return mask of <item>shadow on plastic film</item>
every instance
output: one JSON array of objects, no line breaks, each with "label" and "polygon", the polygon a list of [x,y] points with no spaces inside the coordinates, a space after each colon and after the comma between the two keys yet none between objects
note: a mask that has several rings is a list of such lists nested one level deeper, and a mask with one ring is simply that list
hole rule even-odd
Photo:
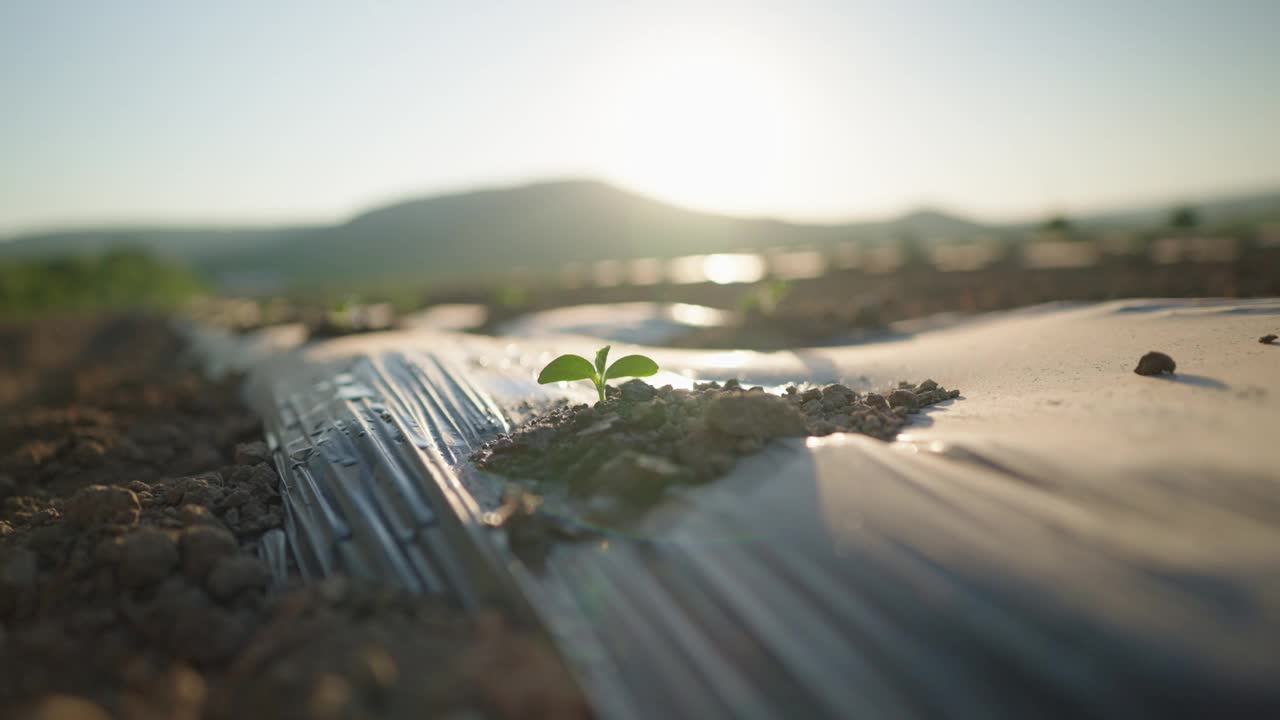
[{"label": "shadow on plastic film", "polygon": [[1211,377],[1196,374],[1180,373],[1176,373],[1168,376],[1158,376],[1163,381],[1220,391],[1227,390],[1230,386],[1226,383]]}]

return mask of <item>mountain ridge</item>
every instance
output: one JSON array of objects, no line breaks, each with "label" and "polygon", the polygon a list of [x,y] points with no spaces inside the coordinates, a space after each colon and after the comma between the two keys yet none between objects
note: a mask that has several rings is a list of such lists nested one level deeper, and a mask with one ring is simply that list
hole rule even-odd
[{"label": "mountain ridge", "polygon": [[[927,207],[890,218],[839,223],[804,223],[764,217],[739,217],[683,208],[596,179],[571,178],[408,198],[370,208],[335,224],[268,227],[135,226],[28,233],[0,243],[0,257],[39,257],[99,253],[116,246],[133,245],[188,263],[213,276],[274,270],[288,283],[332,282],[352,279],[462,277],[490,273],[497,267],[552,271],[567,263],[800,247],[822,247],[841,242],[878,243],[912,238],[926,242],[1022,234],[1035,223],[985,223]],[[1207,222],[1280,217],[1280,192],[1257,192],[1202,202],[1197,207]],[[1113,211],[1071,219],[1075,225],[1092,230],[1159,226],[1170,209],[1150,207]]]}]

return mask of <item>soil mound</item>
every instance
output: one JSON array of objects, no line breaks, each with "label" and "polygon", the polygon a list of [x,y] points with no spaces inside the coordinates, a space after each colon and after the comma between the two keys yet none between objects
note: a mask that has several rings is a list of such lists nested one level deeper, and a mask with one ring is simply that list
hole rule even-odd
[{"label": "soil mound", "polygon": [[892,438],[920,408],[960,396],[958,390],[947,390],[930,379],[916,385],[905,383],[884,393],[860,393],[840,384],[803,389],[790,385],[783,394],[771,394],[762,387],[745,388],[737,381],[702,383],[689,390],[667,386],[655,388],[637,378],[610,390],[606,402],[562,407],[535,418],[513,432],[495,438],[471,456],[480,467],[508,477],[534,493],[564,491],[569,501],[587,516],[598,520],[623,518],[658,501],[670,487],[706,482],[731,470],[738,457],[756,452],[774,438],[830,435],[839,432],[859,433],[886,440]]}]

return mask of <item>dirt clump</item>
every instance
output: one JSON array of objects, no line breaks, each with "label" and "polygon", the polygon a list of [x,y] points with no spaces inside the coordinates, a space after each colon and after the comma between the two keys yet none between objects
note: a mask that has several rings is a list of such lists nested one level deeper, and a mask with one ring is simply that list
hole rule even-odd
[{"label": "dirt clump", "polygon": [[1147,376],[1153,376],[1165,373],[1174,373],[1176,366],[1175,361],[1167,354],[1156,351],[1150,351],[1142,356],[1134,370],[1136,374]]},{"label": "dirt clump", "polygon": [[137,496],[130,488],[99,485],[91,485],[79,490],[67,500],[65,507],[65,520],[73,526],[83,530],[100,525],[117,525],[125,527],[131,527],[137,524],[141,513],[141,506]]},{"label": "dirt clump", "polygon": [[[260,437],[259,422],[240,404],[236,379],[214,382],[202,378],[184,358],[184,343],[162,317],[131,316],[93,320],[50,320],[2,329],[19,344],[14,367],[0,368],[0,378],[21,378],[25,386],[0,392],[0,617],[0,717],[42,716],[75,710],[91,717],[94,709],[113,717],[197,717],[220,668],[250,636],[267,601],[262,592],[230,608],[184,577],[184,535],[196,524],[216,526],[223,534],[222,552],[249,557],[258,534],[280,526],[281,506],[273,470],[235,464],[237,444]],[[241,489],[260,502],[259,523],[236,534],[228,527],[229,495]],[[187,500],[185,488],[197,482],[219,490]],[[69,351],[65,354],[33,350],[52,344],[51,337]],[[245,485],[231,481],[236,475],[254,479]]]},{"label": "dirt clump", "polygon": [[[484,445],[471,457],[480,467],[508,477],[534,493],[552,493],[590,519],[611,521],[631,516],[656,503],[673,487],[707,482],[729,471],[741,456],[758,452],[774,439],[851,432],[889,440],[908,422],[909,415],[920,408],[958,396],[960,391],[944,389],[931,379],[915,386],[905,383],[884,395],[857,392],[841,384],[807,388],[789,387],[780,395],[758,387],[744,388],[738,381],[698,383],[691,389],[655,388],[636,378],[611,391],[606,402],[559,407]],[[527,513],[507,513],[516,518],[528,517]]]},{"label": "dirt clump", "polygon": [[218,695],[213,718],[264,717],[295,719],[343,717],[414,718],[443,716],[465,709],[463,716],[511,718],[528,717],[587,718],[589,711],[560,668],[548,643],[537,636],[519,629],[497,613],[486,612],[460,621],[457,612],[444,604],[386,588],[376,588],[342,578],[331,578],[289,595],[273,605],[269,617],[230,670],[226,691]]},{"label": "dirt clump", "polygon": [[221,559],[236,555],[239,549],[236,539],[227,529],[211,524],[198,524],[185,528],[180,537],[179,542],[184,571],[189,578],[201,582]]},{"label": "dirt clump", "polygon": [[129,533],[119,544],[118,550],[113,552],[117,561],[117,579],[124,588],[134,588],[152,584],[168,577],[169,573],[178,565],[180,559],[176,540],[169,533],[154,527],[144,527]]},{"label": "dirt clump", "polygon": [[888,399],[889,406],[893,408],[904,407],[909,411],[916,409],[918,402],[917,394],[907,388],[899,388],[890,393]]},{"label": "dirt clump", "polygon": [[1259,338],[1259,342],[1263,344],[1274,344],[1277,339],[1280,339],[1280,337],[1275,334],[1267,334]]},{"label": "dirt clump", "polygon": [[804,417],[795,405],[778,396],[759,392],[747,393],[722,394],[708,402],[704,411],[704,419],[708,428],[731,436],[748,437],[787,437],[802,436],[806,433]]}]

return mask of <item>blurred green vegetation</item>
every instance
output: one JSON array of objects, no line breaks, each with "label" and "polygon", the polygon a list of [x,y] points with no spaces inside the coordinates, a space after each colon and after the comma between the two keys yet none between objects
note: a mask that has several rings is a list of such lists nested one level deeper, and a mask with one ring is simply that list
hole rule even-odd
[{"label": "blurred green vegetation", "polygon": [[738,296],[736,303],[738,310],[746,314],[756,313],[767,316],[773,315],[782,302],[792,290],[793,282],[786,280],[775,279],[754,284]]},{"label": "blurred green vegetation", "polygon": [[1190,206],[1185,205],[1174,208],[1170,215],[1170,226],[1177,229],[1187,230],[1196,228],[1199,224],[1199,216],[1195,209]]},{"label": "blurred green vegetation", "polygon": [[1072,223],[1063,215],[1059,214],[1052,217],[1045,221],[1042,227],[1045,231],[1054,232],[1070,232],[1073,228]]},{"label": "blurred green vegetation", "polygon": [[120,248],[97,256],[42,259],[19,259],[0,261],[0,318],[23,318],[55,313],[79,312],[144,307],[175,307],[206,290],[205,285],[194,273],[183,265],[159,259],[140,249]]}]

